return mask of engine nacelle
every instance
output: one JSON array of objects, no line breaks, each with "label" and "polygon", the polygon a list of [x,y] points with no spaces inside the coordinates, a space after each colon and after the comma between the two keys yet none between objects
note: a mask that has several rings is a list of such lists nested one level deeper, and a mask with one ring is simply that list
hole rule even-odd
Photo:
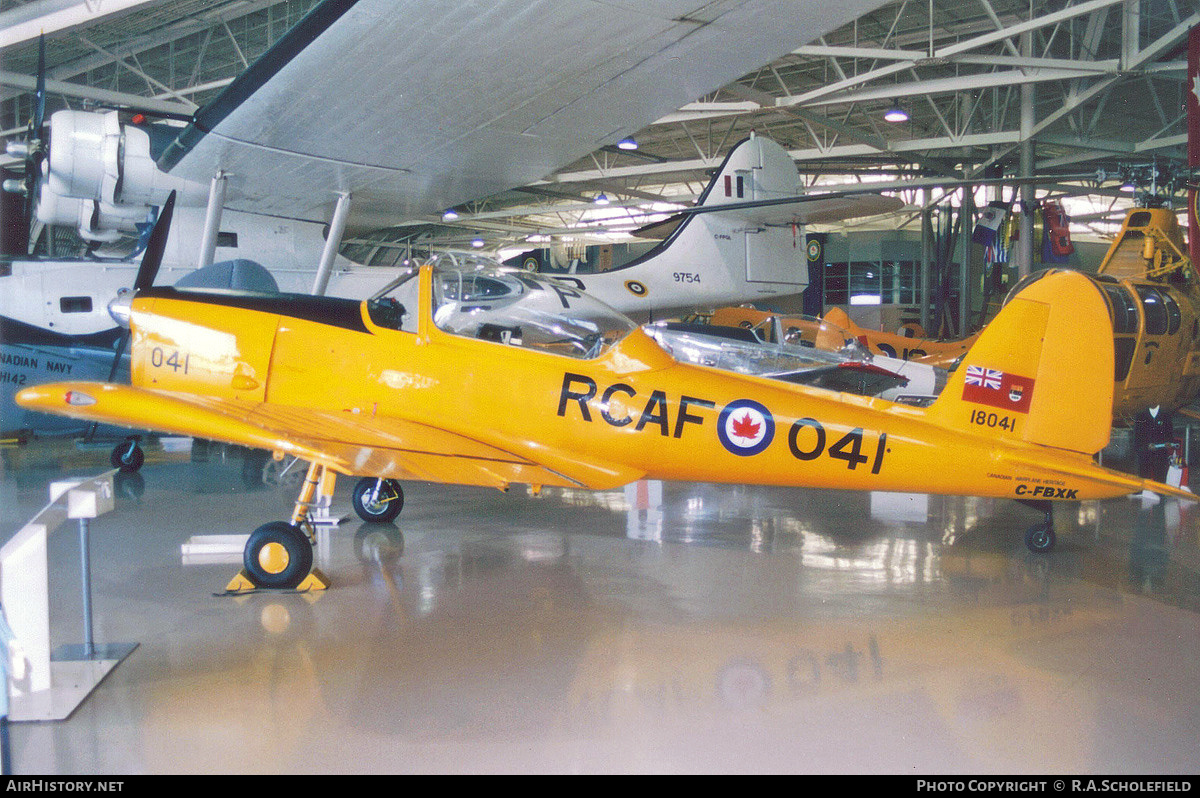
[{"label": "engine nacelle", "polygon": [[124,235],[134,235],[138,233],[137,223],[150,220],[152,215],[148,206],[115,206],[98,200],[59,196],[53,191],[43,182],[37,205],[37,217],[43,224],[75,227],[82,239],[93,242],[114,242]]},{"label": "engine nacelle", "polygon": [[111,240],[107,231],[136,232],[134,224],[148,217],[152,206],[161,205],[173,189],[178,192],[177,203],[203,206],[207,202],[208,187],[167,175],[158,169],[151,154],[149,133],[138,126],[121,123],[118,112],[95,112],[64,110],[53,114],[50,119],[50,154],[44,166],[45,174],[37,210],[38,219],[47,224],[69,224],[77,227],[90,240]]}]

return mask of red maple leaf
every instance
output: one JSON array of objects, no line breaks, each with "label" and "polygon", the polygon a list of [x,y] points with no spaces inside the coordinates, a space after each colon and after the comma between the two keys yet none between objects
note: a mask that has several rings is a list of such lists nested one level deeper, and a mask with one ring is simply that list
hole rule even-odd
[{"label": "red maple leaf", "polygon": [[747,412],[742,418],[734,420],[732,427],[732,432],[734,436],[741,438],[751,439],[756,437],[760,428],[760,424],[754,423],[751,415]]}]

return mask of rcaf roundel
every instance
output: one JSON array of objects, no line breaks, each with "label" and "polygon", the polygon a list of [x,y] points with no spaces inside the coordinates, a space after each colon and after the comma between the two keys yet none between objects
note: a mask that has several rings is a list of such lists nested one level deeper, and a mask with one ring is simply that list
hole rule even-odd
[{"label": "rcaf roundel", "polygon": [[748,456],[757,454],[765,450],[773,439],[775,428],[774,420],[769,410],[761,404],[752,400],[744,399],[729,403],[720,413],[717,426],[717,434],[723,446],[730,452],[740,456]]}]

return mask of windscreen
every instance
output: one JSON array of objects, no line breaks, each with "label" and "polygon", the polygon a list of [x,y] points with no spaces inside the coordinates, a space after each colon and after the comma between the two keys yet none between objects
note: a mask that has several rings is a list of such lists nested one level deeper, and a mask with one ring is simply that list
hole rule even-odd
[{"label": "windscreen", "polygon": [[636,327],[632,321],[606,305],[560,282],[523,271],[506,269],[489,260],[465,260],[460,256],[456,258],[441,258],[436,262],[433,277],[433,322],[440,329],[453,334],[584,359],[598,357]]}]

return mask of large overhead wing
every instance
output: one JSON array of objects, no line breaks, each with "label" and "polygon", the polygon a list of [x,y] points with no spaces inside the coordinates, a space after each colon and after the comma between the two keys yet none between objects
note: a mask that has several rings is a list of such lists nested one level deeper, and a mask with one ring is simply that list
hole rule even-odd
[{"label": "large overhead wing", "polygon": [[339,191],[354,194],[352,225],[377,226],[434,213],[458,204],[531,182],[647,125],[654,120],[882,4],[885,0],[849,0],[835,4],[772,0],[500,0],[466,7],[413,0],[326,0],[204,109],[159,160],[160,169],[206,184],[219,169],[229,176],[225,205],[231,209],[327,221]]}]

